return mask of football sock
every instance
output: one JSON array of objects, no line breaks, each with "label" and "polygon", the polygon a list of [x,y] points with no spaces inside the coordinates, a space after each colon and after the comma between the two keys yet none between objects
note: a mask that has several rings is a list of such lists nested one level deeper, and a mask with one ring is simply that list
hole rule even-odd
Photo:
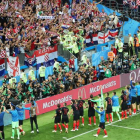
[{"label": "football sock", "polygon": [[66,128],[68,128],[68,124],[66,124]]},{"label": "football sock", "polygon": [[19,133],[19,129],[17,127],[17,135],[19,139],[20,134]]},{"label": "football sock", "polygon": [[65,124],[62,124],[63,127],[66,128]]},{"label": "football sock", "polygon": [[106,136],[107,134],[107,132],[104,128],[104,132]]},{"label": "football sock", "polygon": [[125,113],[125,118],[127,118],[127,111],[123,112]]},{"label": "football sock", "polygon": [[99,135],[100,131],[100,127],[97,131],[97,135]]},{"label": "football sock", "polygon": [[15,131],[16,130],[12,129],[12,137],[14,137]]},{"label": "football sock", "polygon": [[89,117],[89,124],[91,124],[91,117]]},{"label": "football sock", "polygon": [[109,122],[109,117],[107,113],[106,116],[107,122]]},{"label": "football sock", "polygon": [[112,123],[112,114],[110,112],[109,116],[110,114],[110,120]]},{"label": "football sock", "polygon": [[94,118],[94,123],[96,123],[96,117],[94,115],[93,120]]},{"label": "football sock", "polygon": [[84,124],[84,117],[82,117],[82,124]]},{"label": "football sock", "polygon": [[116,113],[120,121],[120,118],[121,120],[119,113],[118,112]]},{"label": "football sock", "polygon": [[78,130],[79,124],[79,119],[76,123],[76,126]]},{"label": "football sock", "polygon": [[55,123],[54,128],[55,132],[57,129],[57,125]]},{"label": "football sock", "polygon": [[121,112],[122,116],[122,120],[124,117],[124,111]]},{"label": "football sock", "polygon": [[2,138],[4,140],[5,138],[5,136],[3,131],[1,132]]},{"label": "football sock", "polygon": [[61,126],[62,125],[58,124],[60,130],[62,130]]},{"label": "football sock", "polygon": [[73,123],[73,130],[75,130],[76,123]]},{"label": "football sock", "polygon": [[113,113],[111,113],[112,119],[113,122]]}]

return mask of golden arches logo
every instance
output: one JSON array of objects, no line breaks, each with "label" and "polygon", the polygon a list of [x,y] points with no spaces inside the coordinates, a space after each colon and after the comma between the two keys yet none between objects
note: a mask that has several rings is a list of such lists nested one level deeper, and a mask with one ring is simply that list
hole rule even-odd
[{"label": "golden arches logo", "polygon": [[79,96],[86,99],[86,92],[85,88],[80,88],[78,92],[78,98]]}]

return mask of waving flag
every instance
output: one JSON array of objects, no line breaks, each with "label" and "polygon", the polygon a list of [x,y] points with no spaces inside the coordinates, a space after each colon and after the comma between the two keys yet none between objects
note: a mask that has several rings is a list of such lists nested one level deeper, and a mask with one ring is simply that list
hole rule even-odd
[{"label": "waving flag", "polygon": [[118,29],[111,29],[109,30],[109,34],[108,38],[111,40],[115,39],[116,36],[118,36]]},{"label": "waving flag", "polygon": [[108,31],[105,33],[99,32],[98,35],[98,44],[102,44],[108,42],[109,40],[108,35],[109,37],[109,31]]},{"label": "waving flag", "polygon": [[87,46],[97,45],[98,43],[98,34],[92,34],[92,38],[89,36],[86,37],[86,46],[89,47]]},{"label": "waving flag", "polygon": [[62,27],[64,29],[68,29],[70,26],[70,24],[62,24],[61,28]]},{"label": "waving flag", "polygon": [[35,53],[31,56],[30,56],[25,53],[25,57],[24,64],[28,66],[33,66],[35,63],[36,62]]},{"label": "waving flag", "polygon": [[139,7],[140,5],[140,0],[137,0],[136,2]]},{"label": "waving flag", "polygon": [[5,63],[4,59],[0,59],[0,76],[3,76],[5,73]]},{"label": "waving flag", "polygon": [[35,51],[35,54],[37,62],[37,68],[38,70],[41,64],[41,63],[45,63],[44,64],[46,67],[51,66],[54,64],[54,58],[55,58],[59,57],[57,55],[57,46],[53,46],[55,47],[49,47],[45,48]]},{"label": "waving flag", "polygon": [[7,58],[7,69],[9,76],[15,76],[13,77],[18,76],[20,75],[20,69],[19,58],[18,57],[14,57],[10,56],[11,57]]}]

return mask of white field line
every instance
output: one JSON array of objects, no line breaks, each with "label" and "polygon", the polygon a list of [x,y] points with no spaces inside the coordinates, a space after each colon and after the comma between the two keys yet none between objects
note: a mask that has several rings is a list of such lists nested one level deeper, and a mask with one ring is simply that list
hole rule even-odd
[{"label": "white field line", "polygon": [[[63,139],[68,140],[72,140],[73,139],[81,136],[94,131],[98,129],[98,128],[91,130],[80,134],[70,138],[64,137],[63,138]],[[109,124],[105,125],[106,126],[110,126],[115,123],[120,122],[118,119],[117,121],[115,121]],[[138,115],[139,113],[140,115],[140,112],[135,115],[134,116]],[[133,129],[133,128],[132,127],[132,129]]]},{"label": "white field line", "polygon": [[111,126],[115,126],[116,127],[129,129],[133,130],[137,130],[140,131],[140,129],[132,128],[123,126],[115,125],[109,125]]}]

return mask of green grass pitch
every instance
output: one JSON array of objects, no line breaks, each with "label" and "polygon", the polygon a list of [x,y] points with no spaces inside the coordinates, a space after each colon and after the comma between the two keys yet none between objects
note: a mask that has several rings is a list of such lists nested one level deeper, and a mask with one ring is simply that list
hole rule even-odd
[{"label": "green grass pitch", "polygon": [[[36,132],[35,125],[34,126],[35,133],[33,134],[30,133],[31,129],[30,124],[30,120],[25,120],[24,123],[23,128],[26,133],[23,137],[22,134],[20,138],[22,140],[67,140],[65,139],[72,140],[94,140],[92,139],[102,140],[104,135],[104,133],[102,129],[101,131],[98,138],[94,137],[93,138],[93,134],[96,134],[99,122],[99,120],[96,112],[96,126],[93,125],[93,120],[92,122],[92,126],[88,126],[88,120],[87,113],[87,109],[85,109],[85,115],[84,113],[85,121],[85,126],[81,126],[81,119],[80,122],[80,126],[78,131],[72,132],[70,131],[72,128],[73,125],[72,116],[69,123],[69,132],[70,133],[66,134],[64,128],[62,127],[63,128],[63,132],[60,134],[59,128],[57,126],[57,131],[56,133],[52,133],[52,132],[54,125],[54,121],[52,118],[55,113],[55,111],[53,111],[40,115],[37,120],[38,120],[39,130],[40,132],[38,133]],[[106,124],[106,129],[109,137],[104,139],[113,140],[125,140],[123,139],[130,140],[139,140],[140,138],[140,114],[138,114],[120,122],[115,122],[115,121],[119,120],[118,119],[115,113],[114,116],[114,121],[112,121],[116,123],[114,123],[110,125]],[[5,140],[10,140],[11,138],[12,130],[11,125],[5,127]],[[118,97],[119,95],[120,97],[122,88],[116,90]],[[16,133],[16,129],[15,132],[15,139],[17,139]],[[110,97],[112,97],[112,94],[110,94]]]}]

